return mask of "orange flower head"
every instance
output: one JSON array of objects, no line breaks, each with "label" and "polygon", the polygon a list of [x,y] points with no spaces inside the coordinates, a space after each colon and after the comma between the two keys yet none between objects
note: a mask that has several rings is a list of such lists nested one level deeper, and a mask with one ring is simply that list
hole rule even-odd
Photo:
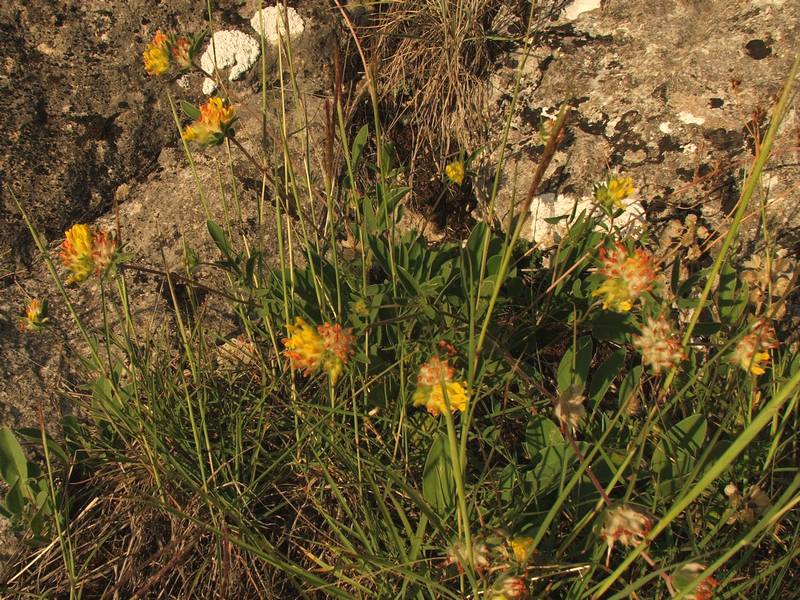
[{"label": "orange flower head", "polygon": [[349,358],[352,352],[352,348],[354,340],[350,328],[344,329],[338,324],[332,324],[326,323],[316,328],[323,341],[325,352],[322,362],[322,367],[329,375],[334,383],[338,378]]},{"label": "orange flower head", "polygon": [[773,327],[766,320],[758,320],[752,327],[752,331],[740,340],[730,357],[732,363],[757,376],[765,373],[764,365],[770,361],[769,349],[777,348],[778,344]]},{"label": "orange flower head", "polygon": [[88,278],[95,269],[93,259],[93,242],[91,230],[87,224],[76,224],[65,233],[65,240],[62,244],[60,257],[63,263],[72,274],[67,278],[66,283],[80,282]]},{"label": "orange flower head", "polygon": [[652,255],[643,249],[638,249],[630,256],[622,243],[617,243],[613,249],[609,251],[602,247],[600,251],[600,258],[602,265],[598,270],[605,278],[601,286],[592,293],[593,296],[603,296],[603,309],[609,309],[619,312],[626,312],[630,310],[636,300],[642,293],[651,290],[656,277]]},{"label": "orange flower head", "polygon": [[175,41],[171,49],[171,54],[176,64],[181,71],[186,71],[190,69],[192,65],[191,48],[191,44],[190,40],[183,36],[179,36]]},{"label": "orange flower head", "polygon": [[223,99],[219,97],[211,97],[200,109],[200,117],[184,129],[183,138],[188,141],[192,140],[203,146],[221,144],[231,126],[237,118],[234,107],[226,106]]},{"label": "orange flower head", "polygon": [[465,411],[468,400],[465,382],[454,381],[453,377],[455,372],[446,359],[442,360],[434,356],[426,363],[421,366],[418,378],[417,387],[412,397],[414,406],[424,406],[431,415],[437,416],[441,413],[449,413],[448,406],[451,411]]},{"label": "orange flower head", "polygon": [[168,37],[159,30],[155,34],[152,41],[148,45],[143,53],[144,65],[146,72],[150,75],[159,76],[168,72],[170,67],[170,60]]},{"label": "orange flower head", "polygon": [[108,233],[101,231],[97,231],[93,233],[92,242],[92,258],[94,265],[95,273],[99,275],[103,275],[111,265],[116,254],[117,244],[115,239]]},{"label": "orange flower head", "polygon": [[656,374],[671,368],[684,359],[685,355],[681,348],[681,341],[673,334],[669,322],[662,316],[657,319],[648,317],[641,329],[641,335],[634,337],[633,343],[638,348],[642,355],[643,362],[651,367]]}]

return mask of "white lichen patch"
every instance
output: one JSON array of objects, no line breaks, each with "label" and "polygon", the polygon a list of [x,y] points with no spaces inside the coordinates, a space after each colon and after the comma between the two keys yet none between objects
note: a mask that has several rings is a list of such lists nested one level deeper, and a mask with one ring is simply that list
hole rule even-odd
[{"label": "white lichen patch", "polygon": [[[561,194],[545,193],[535,197],[531,205],[530,213],[530,227],[526,233],[525,238],[543,248],[551,247],[557,244],[566,233],[573,221],[569,218],[573,213],[576,217],[583,212],[589,213],[595,206],[592,197],[583,197],[579,199],[569,194]],[[641,203],[637,200],[628,199],[626,206],[622,214],[614,219],[615,225],[624,229],[629,228],[634,229],[643,221],[645,212]],[[545,220],[564,216],[568,217],[555,223],[551,223]]]},{"label": "white lichen patch", "polygon": [[571,20],[577,19],[579,15],[597,9],[601,7],[601,0],[575,0],[565,8],[564,15],[566,19]]},{"label": "white lichen patch", "polygon": [[[220,71],[230,67],[228,79],[232,81],[242,77],[255,63],[260,53],[259,43],[256,39],[240,31],[234,30],[224,30],[216,32],[202,56],[200,62],[202,69],[208,73],[214,73],[216,56],[216,69]],[[203,93],[209,95],[216,90],[217,84],[213,79],[206,77],[203,83]]]},{"label": "white lichen patch", "polygon": [[672,132],[672,128],[669,122],[661,122],[659,126],[659,131],[660,131],[665,134],[671,134]]},{"label": "white lichen patch", "polygon": [[687,111],[681,111],[677,116],[680,121],[685,124],[694,125],[701,125],[705,123],[705,118],[696,116],[691,113]]},{"label": "white lichen patch", "polygon": [[294,37],[302,33],[304,29],[304,23],[302,19],[295,9],[290,7],[288,9],[279,3],[275,6],[266,7],[256,12],[249,22],[259,36],[262,32],[262,23],[265,39],[271,44],[276,45],[279,43],[281,36],[286,37],[288,24],[288,37]]}]

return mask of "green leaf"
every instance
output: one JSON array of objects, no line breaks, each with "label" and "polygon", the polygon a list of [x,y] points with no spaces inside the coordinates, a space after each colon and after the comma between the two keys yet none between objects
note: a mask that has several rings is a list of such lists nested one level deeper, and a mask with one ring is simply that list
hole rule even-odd
[{"label": "green leaf", "polygon": [[454,506],[455,492],[450,454],[447,436],[440,433],[433,441],[426,460],[423,473],[423,496],[434,509],[441,515],[447,512]]},{"label": "green leaf", "polygon": [[738,322],[747,306],[749,294],[746,285],[741,283],[739,274],[728,261],[722,268],[719,277],[719,298],[718,302],[721,321],[730,325]]},{"label": "green leaf", "polygon": [[197,120],[200,118],[201,114],[200,110],[196,107],[190,103],[180,99],[179,104],[181,109],[186,116],[193,120]]},{"label": "green leaf", "polygon": [[368,125],[365,125],[360,128],[353,141],[351,148],[351,165],[354,172],[357,168],[364,148],[366,144],[369,133],[369,129]]},{"label": "green leaf", "polygon": [[213,240],[222,254],[227,259],[232,259],[232,254],[229,243],[225,234],[221,227],[217,223],[212,220],[207,220],[207,226],[208,230]]},{"label": "green leaf", "polygon": [[5,427],[0,430],[0,476],[9,486],[13,486],[19,481],[25,482],[28,478],[27,459],[24,451],[11,430]]},{"label": "green leaf", "polygon": [[530,497],[534,498],[548,491],[560,481],[566,465],[573,456],[573,452],[566,441],[543,448],[535,459],[536,465],[526,473],[525,479]]},{"label": "green leaf", "polygon": [[588,395],[592,405],[602,400],[615,378],[622,370],[624,365],[627,352],[625,347],[621,347],[608,357],[597,369],[592,377]]},{"label": "green leaf", "polygon": [[707,425],[704,415],[697,414],[687,417],[671,428],[662,438],[654,450],[651,462],[651,467],[657,482],[656,491],[660,497],[667,499],[679,493],[693,469],[706,437]]},{"label": "green leaf", "polygon": [[639,393],[640,384],[643,368],[641,365],[637,365],[630,370],[625,376],[620,384],[618,397],[620,405],[624,405],[627,406],[631,399]]},{"label": "green leaf", "polygon": [[685,418],[671,428],[667,433],[662,441],[667,442],[672,448],[683,450],[689,453],[693,456],[697,456],[700,452],[705,440],[707,431],[707,423],[703,414],[697,414]]},{"label": "green leaf", "polygon": [[595,338],[603,340],[609,340],[619,342],[624,342],[627,336],[637,332],[632,323],[632,316],[628,313],[622,313],[611,311],[597,311],[590,320],[591,332]]},{"label": "green leaf", "polygon": [[5,497],[5,508],[15,516],[20,517],[24,511],[25,503],[25,499],[22,493],[22,481],[17,480],[10,488]]},{"label": "green leaf", "polygon": [[536,415],[531,418],[525,430],[523,445],[529,457],[533,458],[546,447],[562,444],[564,440],[562,435],[558,427],[552,420],[540,415]]},{"label": "green leaf", "polygon": [[574,347],[569,349],[562,358],[557,371],[557,380],[559,392],[563,392],[572,385],[576,385],[583,389],[585,388],[593,352],[593,345],[591,337],[585,336],[578,339]]}]

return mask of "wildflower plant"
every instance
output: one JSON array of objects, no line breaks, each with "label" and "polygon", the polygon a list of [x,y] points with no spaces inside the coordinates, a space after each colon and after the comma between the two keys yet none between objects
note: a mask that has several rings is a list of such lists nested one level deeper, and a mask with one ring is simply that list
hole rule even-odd
[{"label": "wildflower plant", "polygon": [[448,163],[445,168],[445,175],[452,183],[458,186],[462,185],[465,177],[465,166],[463,160],[455,160],[455,161]]},{"label": "wildflower plant", "polygon": [[198,109],[186,103],[182,105],[189,116],[193,118],[193,122],[188,125],[183,129],[182,136],[184,140],[196,142],[199,146],[213,146],[220,145],[225,138],[234,134],[233,125],[237,119],[236,111],[224,99],[214,96]]},{"label": "wildflower plant", "polygon": [[441,359],[434,356],[421,366],[417,380],[417,387],[412,398],[414,406],[423,406],[431,415],[436,416],[442,413],[449,413],[466,410],[468,401],[467,384],[463,381],[459,381],[454,378],[455,372],[454,368],[450,366],[447,359]]},{"label": "wildflower plant", "polygon": [[594,191],[594,197],[596,204],[608,212],[612,212],[626,208],[625,200],[629,198],[634,192],[633,181],[631,177],[625,177],[609,175],[605,181],[595,186]]},{"label": "wildflower plant", "polygon": [[302,370],[307,377],[320,369],[327,373],[334,384],[338,378],[352,353],[353,336],[350,329],[344,329],[338,324],[325,323],[317,327],[313,327],[300,317],[296,317],[294,324],[287,325],[288,337],[282,340],[285,347],[284,354],[289,360],[292,368]]},{"label": "wildflower plant", "polygon": [[625,312],[630,311],[637,299],[643,294],[653,289],[656,276],[655,263],[652,255],[643,248],[638,248],[630,254],[623,244],[617,242],[611,249],[601,248],[599,258],[601,265],[597,270],[603,278],[602,283],[591,295],[601,297],[603,308],[619,312]]},{"label": "wildflower plant", "polygon": [[61,246],[61,261],[70,273],[66,280],[66,284],[79,283],[87,279],[93,274],[104,276],[114,264],[123,258],[118,251],[116,241],[111,234],[98,229],[93,229],[85,224],[75,224],[65,232],[65,239]]},{"label": "wildflower plant", "polygon": [[[518,235],[529,207],[520,206],[511,235],[497,227],[497,214],[475,224],[465,238],[433,243],[423,233],[398,227],[409,188],[376,103],[370,123],[349,114],[340,73],[331,96],[322,173],[306,145],[299,161],[283,134],[296,128],[283,117],[261,119],[262,140],[233,139],[236,109],[219,96],[198,109],[181,104],[192,123],[181,128],[187,153],[228,140],[231,152],[208,157],[229,162],[221,172],[238,175],[234,154],[251,146],[263,182],[255,236],[228,210],[222,225],[207,216],[215,257],[187,251],[186,276],[145,268],[167,286],[175,310],[147,320],[131,309],[126,266],[102,292],[102,324],[86,321],[75,305],[81,295],[65,289],[41,235],[27,222],[90,354],[76,402],[85,420],[66,418],[57,441],[44,430],[0,431],[0,476],[6,483],[0,514],[10,515],[35,547],[37,571],[29,554],[16,559],[12,593],[34,597],[167,595],[190,598],[230,597],[411,598],[662,598],[675,593],[787,596],[777,573],[791,573],[800,551],[790,538],[774,539],[775,526],[797,529],[796,391],[800,381],[800,360],[783,323],[770,323],[752,302],[732,302],[726,278],[733,269],[736,227],[726,233],[714,262],[686,275],[679,258],[653,258],[653,231],[632,240],[599,210],[564,216],[568,232],[553,251],[530,246]],[[108,270],[120,259],[114,239],[80,223],[68,231],[60,253],[71,283]],[[192,63],[181,37],[154,37],[147,59],[150,71],[174,72]],[[188,289],[205,288],[221,310],[181,312],[174,287],[185,278]],[[598,194],[613,207],[629,197],[631,182],[616,175]],[[542,174],[563,138],[567,109],[555,120],[543,154]],[[757,483],[764,491],[734,504],[724,491],[728,481]],[[765,164],[761,160],[743,186],[744,212]],[[16,437],[46,458],[37,474]],[[290,75],[293,68],[288,39],[275,50]],[[217,281],[201,279],[202,263],[224,274]],[[754,518],[729,519],[752,500]],[[770,377],[734,377],[765,368],[769,357]],[[149,325],[165,317],[164,336],[153,335]],[[172,553],[166,570],[153,546]],[[275,227],[275,240],[266,247],[261,231]],[[287,87],[280,102],[304,102]],[[538,182],[517,197],[536,196]],[[271,104],[264,79],[262,106]],[[125,561],[109,560],[125,548]],[[757,150],[769,153],[770,137]]]},{"label": "wildflower plant", "polygon": [[750,328],[750,332],[743,337],[736,345],[730,356],[731,363],[756,376],[765,374],[765,365],[770,361],[769,350],[779,347],[775,335],[774,329],[770,323],[764,320],[755,320]]},{"label": "wildflower plant", "polygon": [[50,324],[48,309],[48,302],[46,298],[42,300],[35,298],[28,303],[25,312],[25,317],[21,319],[19,323],[20,327],[23,331],[27,331],[35,333],[41,331]]},{"label": "wildflower plant", "polygon": [[161,30],[157,30],[152,39],[148,44],[143,53],[144,70],[151,76],[161,76],[167,74],[175,67],[178,73],[184,73],[195,67],[198,54],[207,32],[203,31],[191,36],[171,34],[165,34]]},{"label": "wildflower plant", "polygon": [[650,367],[655,374],[672,368],[685,358],[685,354],[682,349],[681,340],[673,333],[670,325],[665,316],[661,315],[657,318],[647,317],[641,328],[641,333],[633,338],[634,345],[641,353],[643,362]]}]

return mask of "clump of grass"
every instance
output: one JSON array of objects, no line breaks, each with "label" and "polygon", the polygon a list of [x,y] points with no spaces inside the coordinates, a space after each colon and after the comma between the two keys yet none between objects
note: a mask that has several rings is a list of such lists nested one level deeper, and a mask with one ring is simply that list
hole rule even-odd
[{"label": "clump of grass", "polygon": [[557,0],[530,3],[510,0],[423,0],[419,2],[384,2],[368,3],[372,8],[371,17],[361,29],[373,61],[389,114],[411,127],[421,142],[446,155],[462,148],[474,148],[476,140],[485,141],[481,137],[485,123],[488,96],[487,75],[503,49],[523,43],[552,17],[557,16],[568,2]]},{"label": "clump of grass", "polygon": [[[238,151],[262,176],[261,212],[279,224],[275,247],[265,247],[229,222],[206,221],[226,281],[213,293],[228,302],[237,335],[222,337],[196,309],[191,322],[181,316],[173,274],[161,272],[174,308],[171,338],[145,336],[130,305],[129,272],[139,267],[108,235],[85,226],[71,229],[58,266],[31,226],[35,240],[88,349],[85,387],[74,398],[88,419],[64,419],[62,440],[51,439],[44,430],[0,431],[0,475],[10,488],[1,507],[31,547],[2,576],[4,595],[82,597],[494,598],[710,598],[712,594],[786,596],[800,551],[796,506],[800,501],[797,418],[800,352],[764,294],[756,297],[736,276],[733,251],[736,235],[788,103],[790,83],[778,104],[713,265],[681,278],[681,258],[656,258],[647,232],[632,240],[614,224],[631,183],[607,187],[594,211],[568,216],[569,232],[549,255],[518,240],[533,186],[505,232],[481,221],[463,242],[430,244],[421,233],[396,231],[406,189],[377,119],[349,140],[339,96],[331,103],[327,148],[338,155],[342,173],[326,173],[324,187],[309,197],[325,199],[323,213],[290,210],[305,201],[287,148],[280,172],[235,134],[236,106],[217,97],[200,109],[180,102],[189,125],[176,118],[187,154],[223,145],[230,173]],[[104,317],[99,325],[81,321],[59,273],[67,268],[73,285],[99,276]],[[31,335],[46,335],[51,324],[31,311],[26,323]],[[544,156],[552,156],[567,120],[564,110],[552,133]],[[28,458],[19,440],[42,449],[42,465]],[[165,36],[156,48],[169,66]],[[187,251],[186,279],[198,257]],[[446,175],[461,180],[469,174],[463,167]],[[376,152],[364,151],[371,133]],[[289,253],[299,246],[304,262]]]}]

